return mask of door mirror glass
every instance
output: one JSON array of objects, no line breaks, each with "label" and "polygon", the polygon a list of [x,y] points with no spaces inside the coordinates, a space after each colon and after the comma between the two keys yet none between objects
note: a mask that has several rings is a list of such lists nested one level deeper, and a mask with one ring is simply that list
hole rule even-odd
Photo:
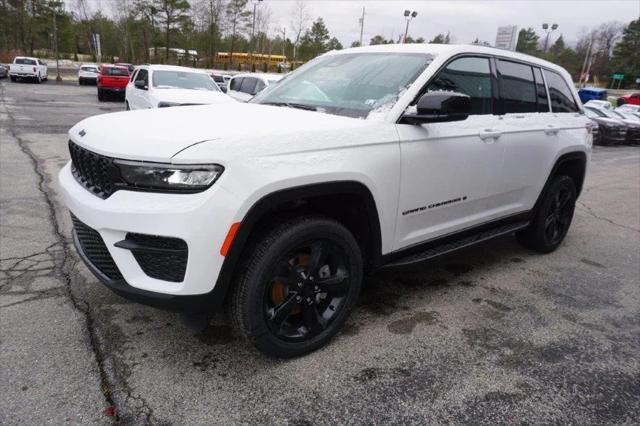
[{"label": "door mirror glass", "polygon": [[405,113],[402,118],[404,122],[411,124],[418,124],[438,122],[461,121],[466,119],[469,115],[471,111],[471,97],[460,93],[441,91],[426,92],[418,101],[416,108],[416,113]]},{"label": "door mirror glass", "polygon": [[147,84],[142,80],[137,80],[134,82],[134,86],[139,89],[143,90],[147,90]]}]

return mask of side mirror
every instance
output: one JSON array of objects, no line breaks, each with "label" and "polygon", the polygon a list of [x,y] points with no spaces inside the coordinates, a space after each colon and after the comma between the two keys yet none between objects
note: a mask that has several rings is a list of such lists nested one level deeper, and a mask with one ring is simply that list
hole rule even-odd
[{"label": "side mirror", "polygon": [[418,125],[426,123],[460,121],[465,120],[471,112],[471,101],[469,96],[460,93],[443,91],[426,92],[418,101],[416,107],[418,113],[405,113],[401,119],[405,122]]},{"label": "side mirror", "polygon": [[145,90],[149,89],[143,80],[136,80],[134,83],[134,86],[138,89]]}]

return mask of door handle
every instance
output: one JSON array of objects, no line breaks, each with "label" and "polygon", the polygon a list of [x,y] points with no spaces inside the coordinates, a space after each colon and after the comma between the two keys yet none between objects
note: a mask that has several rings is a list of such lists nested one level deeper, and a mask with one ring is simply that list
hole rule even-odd
[{"label": "door handle", "polygon": [[544,131],[546,135],[551,136],[555,135],[558,133],[559,129],[552,125],[548,125],[547,127]]},{"label": "door handle", "polygon": [[498,139],[502,134],[502,132],[498,130],[490,129],[483,129],[479,134],[480,139],[487,142],[492,142]]}]

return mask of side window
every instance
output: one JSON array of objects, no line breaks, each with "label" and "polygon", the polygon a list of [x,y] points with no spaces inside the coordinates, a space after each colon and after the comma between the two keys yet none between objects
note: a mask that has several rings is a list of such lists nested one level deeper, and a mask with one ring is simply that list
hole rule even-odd
[{"label": "side window", "polygon": [[142,81],[146,84],[144,85],[148,85],[148,71],[145,69],[140,69],[137,74],[135,80],[136,81]]},{"label": "side window", "polygon": [[502,60],[498,60],[499,83],[500,87],[500,95],[503,101],[505,113],[518,113],[537,112],[536,91],[533,75],[533,71],[531,66],[514,62]]},{"label": "side window", "polygon": [[579,111],[574,99],[572,93],[564,79],[558,74],[552,71],[544,70],[544,75],[546,79],[549,91],[551,101],[552,111],[560,113],[565,112],[575,112]]},{"label": "side window", "polygon": [[256,83],[257,79],[249,77],[245,77],[240,88],[240,91],[247,94],[253,94],[256,86]]},{"label": "side window", "polygon": [[536,85],[537,100],[538,108],[538,112],[549,112],[549,103],[544,81],[543,79],[541,70],[538,68],[534,68],[534,73]]},{"label": "side window", "polygon": [[239,91],[243,80],[242,76],[238,78],[235,78],[231,79],[230,86],[230,90],[237,91]]},{"label": "side window", "polygon": [[131,76],[130,81],[131,82],[135,81],[137,75],[139,71],[140,70],[136,70]]},{"label": "side window", "polygon": [[465,57],[453,61],[445,68],[431,81],[427,87],[427,91],[452,91],[465,94],[471,97],[471,115],[492,114],[492,96],[490,66],[488,58],[475,57]]},{"label": "side window", "polygon": [[256,94],[260,92],[265,88],[266,88],[266,84],[260,79],[258,79],[256,83],[255,90],[255,92]]}]

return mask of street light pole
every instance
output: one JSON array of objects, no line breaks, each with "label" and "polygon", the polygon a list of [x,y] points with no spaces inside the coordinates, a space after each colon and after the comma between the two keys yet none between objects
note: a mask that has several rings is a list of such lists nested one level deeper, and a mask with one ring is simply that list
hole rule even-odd
[{"label": "street light pole", "polygon": [[556,30],[559,26],[558,24],[552,24],[551,28],[548,27],[550,26],[546,23],[542,24],[542,28],[546,31],[546,35],[544,47],[544,52],[547,52],[548,48],[548,44],[549,38],[550,33]]},{"label": "street light pole", "polygon": [[407,42],[406,41],[408,36],[408,30],[410,21],[417,16],[417,12],[413,11],[405,10],[404,12],[404,16],[406,20],[406,26],[404,35],[403,40],[403,44]]},{"label": "street light pole", "polygon": [[359,44],[361,48],[363,44],[363,33],[365,14],[365,7],[363,7],[362,14],[361,18],[360,19],[361,28],[360,29],[360,37]]},{"label": "street light pole", "polygon": [[53,32],[54,44],[56,63],[56,72],[57,74],[56,79],[56,83],[61,83],[62,79],[60,75],[59,66],[59,54],[58,47],[57,24],[57,12],[58,2],[53,2],[51,3],[53,18]]}]

